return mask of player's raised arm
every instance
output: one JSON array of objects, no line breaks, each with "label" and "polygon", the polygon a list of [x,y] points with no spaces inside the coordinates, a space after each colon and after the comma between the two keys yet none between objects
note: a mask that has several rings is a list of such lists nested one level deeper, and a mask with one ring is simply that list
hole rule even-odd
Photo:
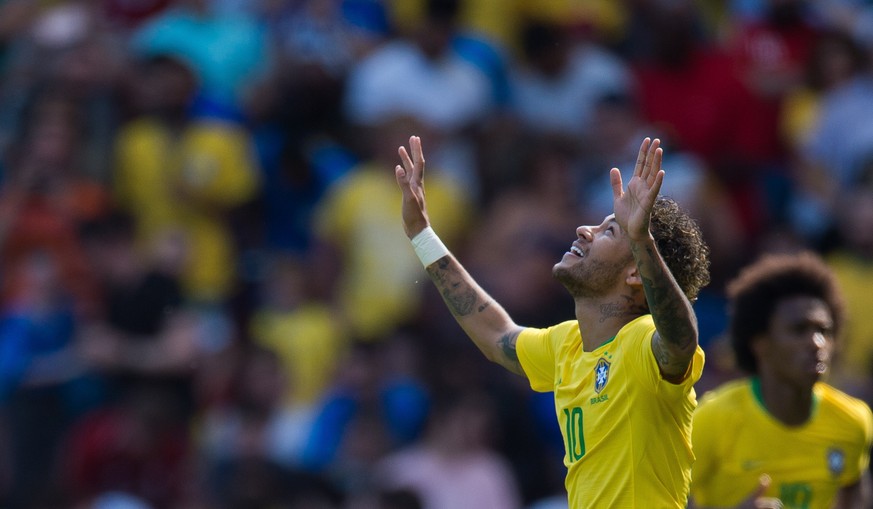
[{"label": "player's raised arm", "polygon": [[420,138],[412,135],[409,141],[409,150],[401,145],[398,151],[402,163],[395,168],[395,176],[402,193],[402,220],[405,233],[410,239],[430,278],[436,286],[457,322],[488,359],[501,365],[510,371],[520,375],[524,375],[516,354],[516,340],[522,328],[513,322],[505,310],[485,292],[443,244],[431,228],[426,208],[424,182],[425,163]]},{"label": "player's raised arm", "polygon": [[657,329],[652,342],[653,351],[663,376],[669,380],[681,380],[686,373],[698,344],[698,333],[697,322],[691,303],[675,280],[659,251],[650,229],[650,220],[665,174],[661,167],[662,153],[659,140],[646,138],[641,145],[633,175],[624,191],[620,170],[613,168],[610,174],[613,191],[615,219],[628,235],[645,294],[648,306]]}]

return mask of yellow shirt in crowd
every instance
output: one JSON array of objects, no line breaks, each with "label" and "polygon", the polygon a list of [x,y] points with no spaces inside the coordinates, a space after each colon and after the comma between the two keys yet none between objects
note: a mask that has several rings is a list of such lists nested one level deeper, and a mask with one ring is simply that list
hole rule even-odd
[{"label": "yellow shirt in crowd", "polygon": [[116,170],[114,180],[118,202],[133,214],[137,221],[142,242],[150,244],[163,235],[178,233],[187,249],[187,262],[182,276],[187,295],[195,300],[207,302],[219,301],[229,294],[236,269],[236,255],[225,212],[253,197],[259,182],[258,168],[250,138],[244,129],[229,123],[216,121],[199,121],[191,124],[178,134],[172,133],[157,121],[146,118],[131,122],[122,129],[116,142]]}]

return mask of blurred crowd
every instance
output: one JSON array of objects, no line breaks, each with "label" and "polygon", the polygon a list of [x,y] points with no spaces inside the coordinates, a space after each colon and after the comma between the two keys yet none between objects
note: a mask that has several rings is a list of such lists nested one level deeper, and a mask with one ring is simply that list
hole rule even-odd
[{"label": "blurred crowd", "polygon": [[409,135],[421,135],[428,158],[428,205],[434,229],[477,279],[523,326],[547,326],[573,317],[572,301],[551,276],[551,267],[570,246],[577,224],[596,224],[612,209],[609,168],[630,171],[642,137],[659,136],[665,149],[665,189],[698,219],[712,247],[712,282],[695,304],[708,363],[697,395],[738,374],[726,347],[724,283],[760,253],[811,249],[821,253],[836,272],[849,303],[849,321],[829,383],[873,403],[873,94],[873,1],[860,0],[5,0],[0,1],[0,507],[31,509],[256,509],[499,509],[563,507],[563,449],[551,399],[483,358],[447,313],[401,230],[400,197],[392,170]]}]

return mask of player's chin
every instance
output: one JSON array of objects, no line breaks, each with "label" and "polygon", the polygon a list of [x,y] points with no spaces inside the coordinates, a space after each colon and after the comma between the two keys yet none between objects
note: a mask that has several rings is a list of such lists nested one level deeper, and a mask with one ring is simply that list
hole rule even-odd
[{"label": "player's chin", "polygon": [[572,260],[567,258],[572,256],[574,256],[568,253],[564,255],[564,257],[553,266],[552,270],[553,276],[558,277],[565,274],[569,273],[573,265]]}]

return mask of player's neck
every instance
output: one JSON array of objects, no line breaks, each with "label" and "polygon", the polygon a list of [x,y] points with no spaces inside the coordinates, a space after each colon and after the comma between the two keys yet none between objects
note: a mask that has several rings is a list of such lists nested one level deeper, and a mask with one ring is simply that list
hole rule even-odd
[{"label": "player's neck", "polygon": [[575,299],[575,314],[579,325],[584,351],[591,351],[612,340],[617,334],[621,328],[631,321],[640,316],[640,310],[627,307],[620,298],[614,301],[604,300]]},{"label": "player's neck", "polygon": [[808,421],[812,415],[814,404],[814,395],[812,387],[799,387],[795,385],[786,383],[766,374],[762,374],[756,378],[757,387],[753,386],[757,397],[768,413],[784,424],[790,426],[796,426],[801,425]]}]

